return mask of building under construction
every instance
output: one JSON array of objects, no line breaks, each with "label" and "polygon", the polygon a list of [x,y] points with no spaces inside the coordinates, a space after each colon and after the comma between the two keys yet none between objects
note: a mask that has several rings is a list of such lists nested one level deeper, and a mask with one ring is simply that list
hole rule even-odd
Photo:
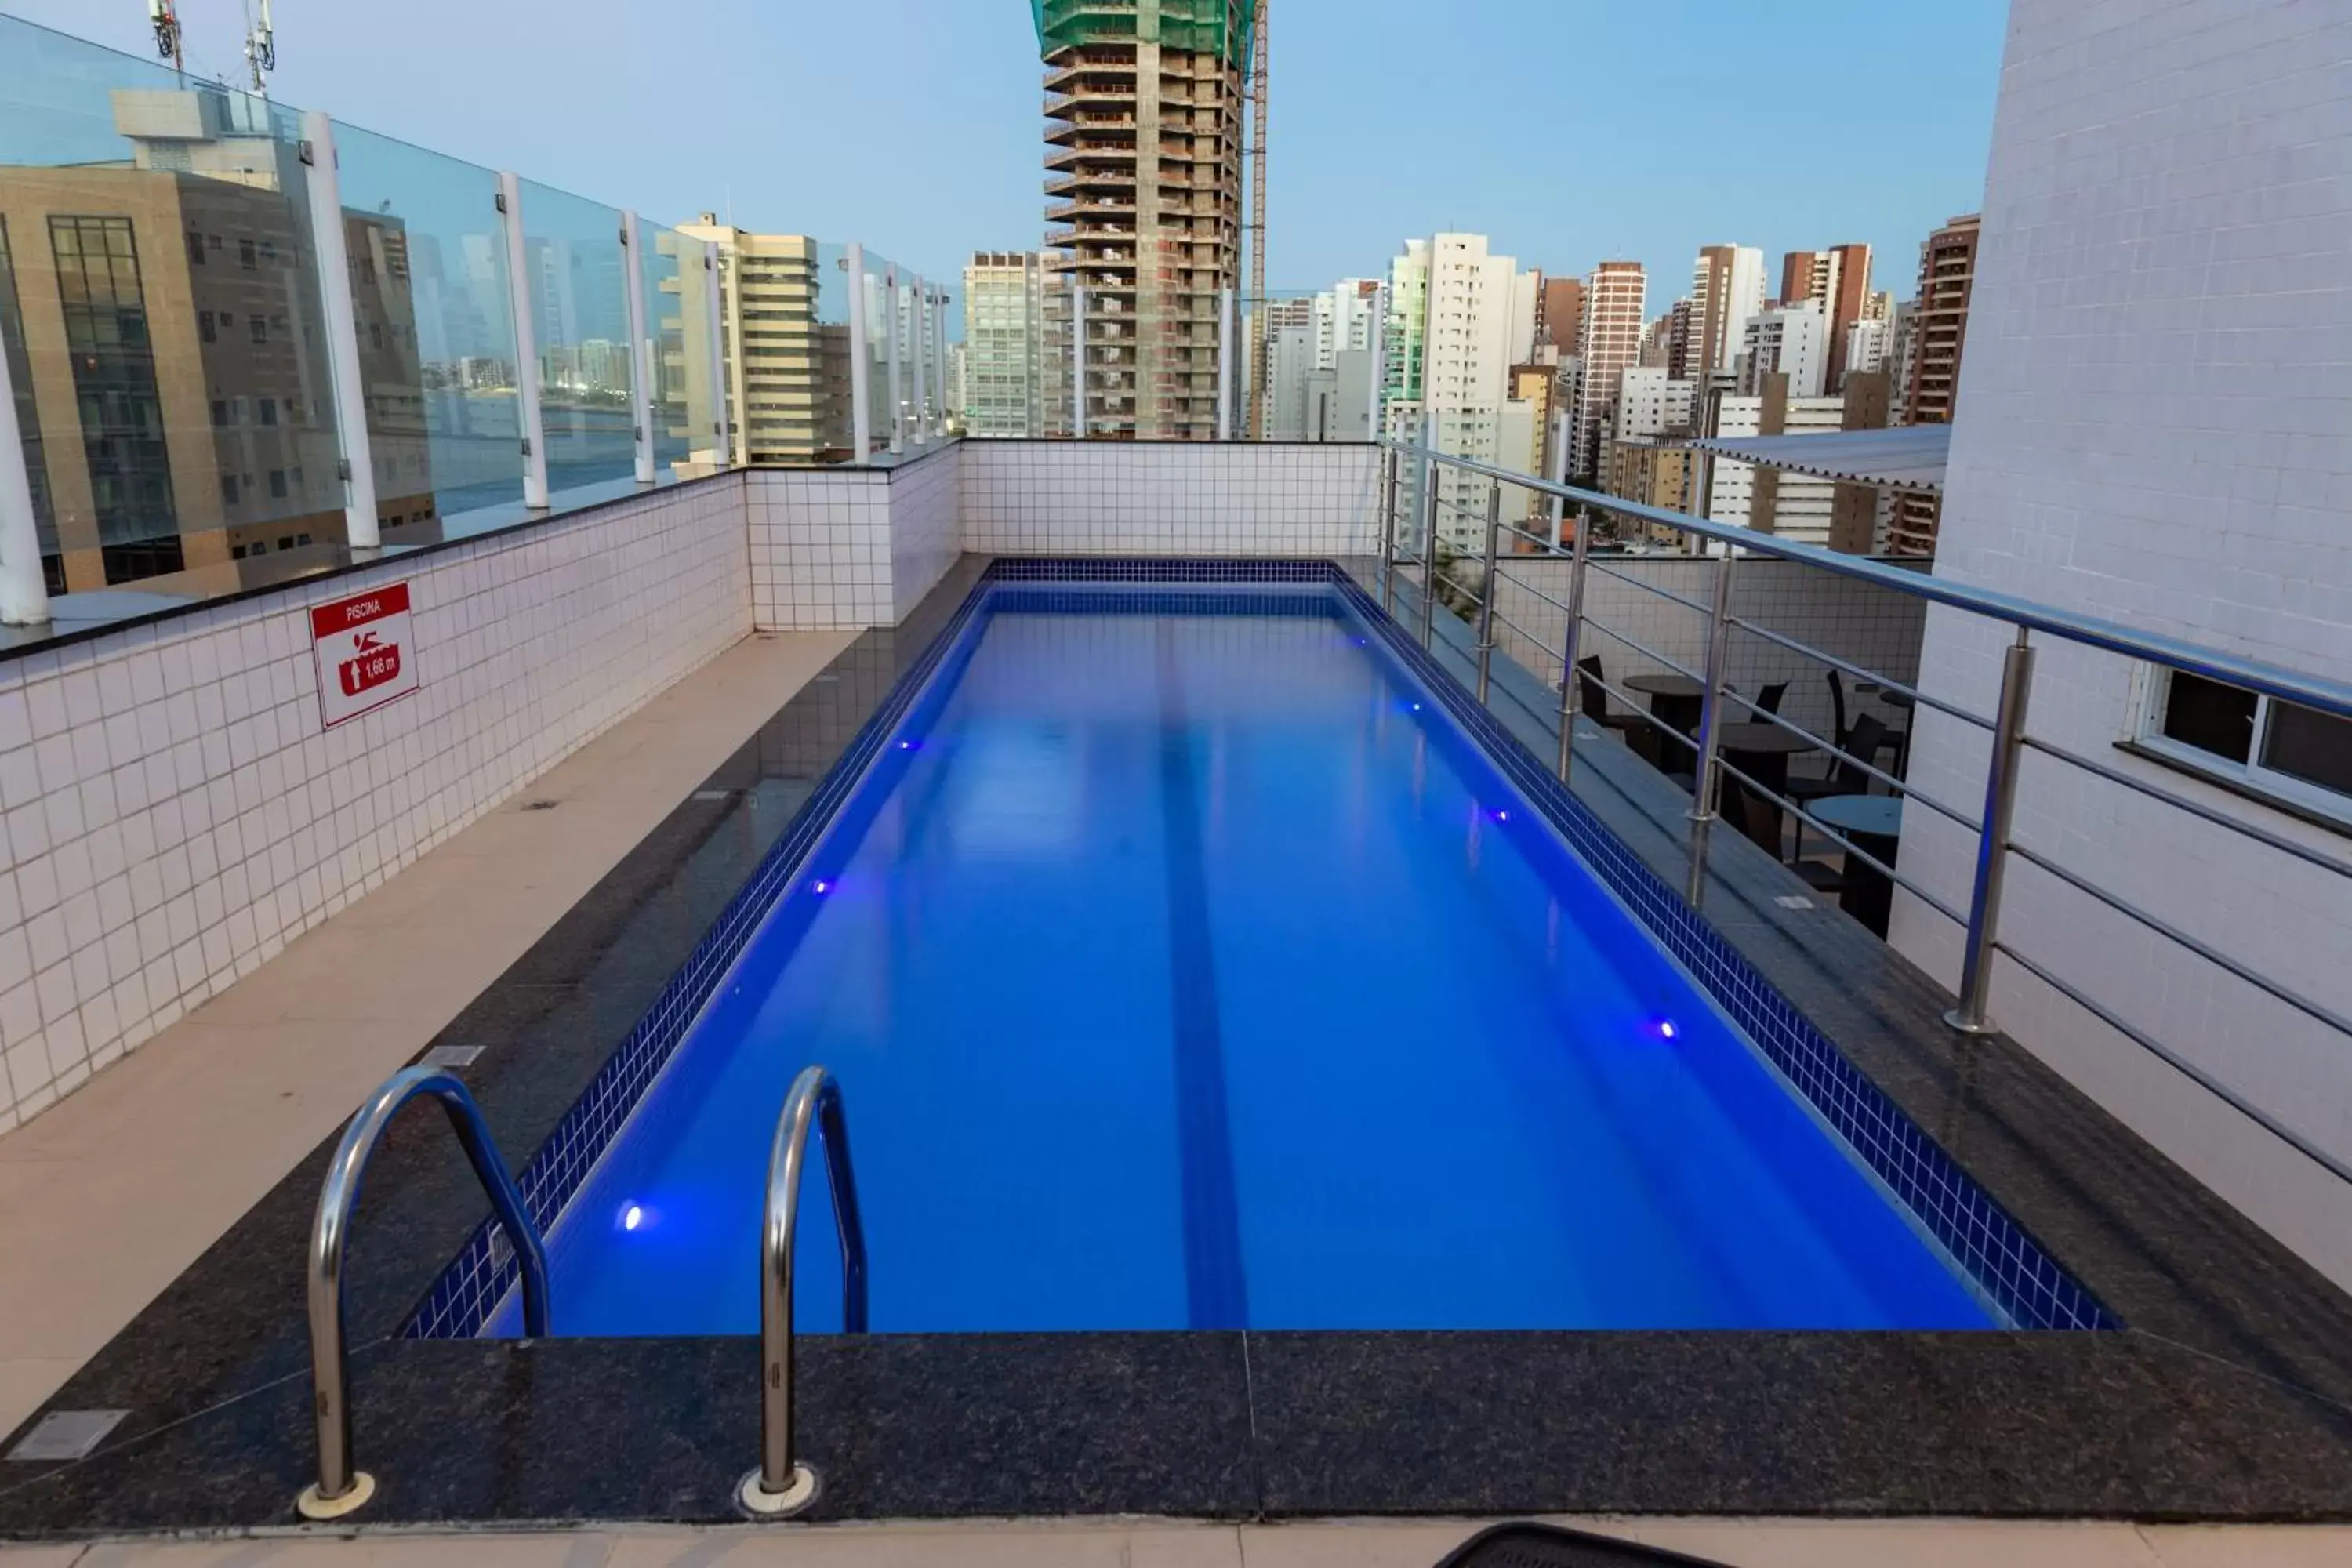
[{"label": "building under construction", "polygon": [[1032,0],[1045,73],[1047,236],[1061,339],[1070,341],[1072,285],[1085,289],[1085,436],[1208,440],[1218,433],[1220,321],[1226,291],[1239,285],[1244,113],[1259,0]]}]

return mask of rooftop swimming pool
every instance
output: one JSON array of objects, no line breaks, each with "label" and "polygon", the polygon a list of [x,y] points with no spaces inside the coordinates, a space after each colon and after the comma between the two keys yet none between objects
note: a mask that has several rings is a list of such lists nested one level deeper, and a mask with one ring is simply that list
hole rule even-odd
[{"label": "rooftop swimming pool", "polygon": [[[550,1235],[555,1332],[570,1336],[752,1333],[765,1164],[783,1093],[800,1068],[820,1062],[843,1083],[872,1260],[872,1326],[878,1331],[1267,1328],[1967,1328],[2003,1321],[1945,1251],[1520,796],[1331,586],[996,584],[984,595]],[[828,1205],[809,1192],[798,1250],[802,1329],[839,1327],[838,1259]],[[511,1300],[489,1331],[517,1331]]]}]

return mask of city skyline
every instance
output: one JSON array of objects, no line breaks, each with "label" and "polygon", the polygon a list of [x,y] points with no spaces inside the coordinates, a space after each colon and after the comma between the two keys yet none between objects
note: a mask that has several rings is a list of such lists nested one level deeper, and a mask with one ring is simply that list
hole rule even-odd
[{"label": "city skyline", "polygon": [[[1736,240],[1768,254],[1853,242],[1872,245],[1883,268],[1907,273],[1919,242],[1951,215],[1979,205],[2003,8],[1989,0],[1928,11],[1871,0],[1834,0],[1803,30],[1698,13],[1695,1],[1635,16],[1516,0],[1467,10],[1433,30],[1423,14],[1390,1],[1287,0],[1273,12],[1269,281],[1289,291],[1376,269],[1408,237],[1479,231],[1547,275],[1584,274],[1602,259],[1638,259],[1654,282],[1685,273],[1698,246]],[[673,224],[709,208],[751,229],[878,240],[928,276],[952,277],[976,249],[1031,249],[1038,244],[1034,36],[1026,8],[883,0],[861,9],[687,0],[683,9],[748,46],[697,63],[699,84],[659,137],[616,113],[536,114],[512,94],[501,38],[529,36],[534,75],[588,79],[615,59],[660,59],[688,17],[587,0],[560,30],[530,29],[523,0],[414,0],[418,26],[382,37],[366,13],[289,6],[278,20],[282,63],[272,90],[293,105],[331,104],[355,122],[439,150],[486,150],[562,187]],[[1531,142],[1517,79],[1519,61],[1635,49],[1671,33],[1685,68],[1674,114],[1660,114],[1637,73],[1599,73],[1558,94]],[[130,4],[97,16],[82,0],[7,0],[15,15],[139,55],[150,52],[142,8]],[[241,79],[237,0],[183,0],[192,73]],[[889,37],[902,82],[921,84],[882,117],[852,101],[870,85],[857,73],[814,69],[811,62],[866,51]],[[808,159],[773,157],[779,108],[793,123],[856,127]],[[677,189],[674,138],[698,131],[708,188]],[[950,148],[954,177],[924,182],[926,202],[909,209],[903,194]],[[1818,86],[1759,100],[1754,79]],[[444,88],[424,100],[400,85],[429,75]],[[1365,90],[1385,79],[1412,83],[1405,95]]]}]

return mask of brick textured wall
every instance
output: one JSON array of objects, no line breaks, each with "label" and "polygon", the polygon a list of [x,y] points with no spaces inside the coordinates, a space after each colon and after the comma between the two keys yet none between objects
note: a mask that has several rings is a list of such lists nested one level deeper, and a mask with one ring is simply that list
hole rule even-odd
[{"label": "brick textured wall", "polygon": [[[2014,0],[1986,195],[1984,229],[1954,433],[1937,573],[2338,679],[2352,666],[2352,11],[2335,0]],[[2352,1012],[2352,883],[2036,755],[2022,773],[2017,837],[2101,886],[2340,1012]],[[2013,863],[2001,933],[2055,973],[2340,1156],[2352,1158],[2352,1042],[2034,868]],[[2342,1184],[2021,970],[1998,969],[1994,1015],[2010,1031],[2280,1237],[2352,1285],[2352,1241]],[[2138,673],[2131,662],[2045,640],[2032,699],[2031,732],[2352,862],[2347,840],[2116,752],[2134,726]],[[1927,689],[1982,713],[1992,710],[2005,630],[1941,608],[1929,616],[1923,661]],[[1979,795],[1988,746],[1980,731],[1924,714],[1912,782],[1958,800]],[[1902,847],[1902,868],[1964,908],[1975,836],[1919,813]],[[1916,900],[1898,900],[1897,944],[1948,983],[1958,975],[1958,931]]]}]

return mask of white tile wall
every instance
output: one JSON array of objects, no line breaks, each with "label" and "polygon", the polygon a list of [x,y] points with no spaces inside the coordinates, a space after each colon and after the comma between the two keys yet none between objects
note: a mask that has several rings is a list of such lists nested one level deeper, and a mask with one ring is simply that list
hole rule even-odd
[{"label": "white tile wall", "polygon": [[[749,630],[741,479],[728,477],[374,569],[0,664],[0,799],[6,845],[0,883],[0,1131],[36,1113],[390,876]],[[329,732],[321,732],[307,607],[397,580],[411,584],[422,690]]]},{"label": "white tile wall", "polygon": [[885,469],[756,470],[747,475],[746,518],[754,623],[761,630],[862,629],[893,623],[894,609],[890,474]]},{"label": "white tile wall", "polygon": [[[2352,653],[2352,11],[2337,0],[2014,0],[1941,531],[1939,574],[2341,679]],[[2352,884],[2036,756],[2022,773],[2018,837],[2110,890],[2337,1010],[2352,1013]],[[2352,1157],[2352,1042],[2014,860],[2000,928],[2006,940],[2340,1156]],[[2349,1286],[2352,1258],[2342,1184],[2013,965],[1998,968],[1994,1015],[2011,1032],[2244,1211]],[[2351,861],[2347,841],[2134,761],[2111,747],[2131,729],[2133,668],[2123,659],[2050,644],[2039,658],[2032,731]],[[1939,608],[1927,626],[1927,688],[1989,712],[2005,637],[1999,629]],[[1926,715],[1913,763],[1913,782],[1967,799],[1980,789],[1987,746],[1979,734]],[[1905,834],[1903,868],[1963,906],[1975,837],[1928,816]],[[1906,896],[1892,928],[1896,944],[1949,984],[1958,972],[1958,931]]]},{"label": "white tile wall", "polygon": [[[1926,606],[1922,601],[1876,585],[1784,561],[1743,557],[1735,568],[1733,615],[1905,684],[1916,683]],[[1634,585],[1635,581],[1710,606],[1715,563],[1697,559],[1597,557],[1588,571],[1580,658],[1599,655],[1607,681],[1620,687],[1630,675],[1663,672],[1667,667],[1607,634],[1629,637],[1689,670],[1704,670],[1707,616]],[[1549,682],[1559,679],[1570,569],[1567,560],[1514,557],[1503,566],[1496,638],[1502,651]],[[1834,712],[1822,664],[1737,627],[1727,644],[1728,680],[1743,694],[1752,696],[1772,682],[1790,682],[1780,712],[1817,734],[1828,735]],[[1862,703],[1848,677],[1848,723],[1865,711],[1900,726],[1896,714]]]},{"label": "white tile wall", "polygon": [[893,473],[891,490],[891,555],[894,622],[905,619],[961,554],[961,511],[965,445],[961,445]]},{"label": "white tile wall", "polygon": [[963,444],[962,547],[991,553],[1099,553],[1330,556],[1371,554],[1377,550],[1378,448],[1366,445],[975,441]]},{"label": "white tile wall", "polygon": [[761,629],[857,629],[895,625],[934,586],[961,552],[960,523],[966,443],[957,443],[890,468],[753,471],[748,478],[746,515],[755,622]]}]

